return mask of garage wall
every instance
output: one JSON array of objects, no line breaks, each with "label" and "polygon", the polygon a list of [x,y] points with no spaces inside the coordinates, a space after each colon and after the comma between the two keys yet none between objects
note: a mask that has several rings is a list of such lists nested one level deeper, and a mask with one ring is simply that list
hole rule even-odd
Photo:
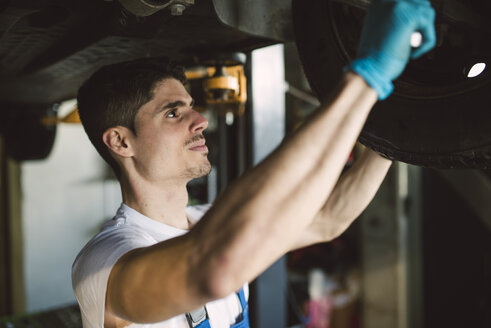
[{"label": "garage wall", "polygon": [[[121,201],[119,186],[109,173],[107,165],[100,158],[86,136],[81,125],[75,124],[59,124],[54,147],[48,159],[41,161],[29,161],[21,163],[22,207],[22,219],[24,246],[24,271],[26,312],[30,312],[46,310],[75,302],[71,285],[71,266],[77,253],[98,229],[102,222],[114,214]],[[76,103],[72,102],[64,103],[60,110],[60,117],[73,108]]]}]

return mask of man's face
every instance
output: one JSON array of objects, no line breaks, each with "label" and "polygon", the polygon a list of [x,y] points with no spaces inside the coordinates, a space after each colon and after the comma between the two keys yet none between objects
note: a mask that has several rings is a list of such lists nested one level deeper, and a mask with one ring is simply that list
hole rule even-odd
[{"label": "man's face", "polygon": [[194,102],[180,81],[173,79],[166,79],[155,86],[153,99],[141,107],[135,119],[136,136],[134,137],[135,153],[134,159],[137,171],[143,178],[156,181],[188,180],[205,175],[210,172],[211,166],[207,158],[208,150],[202,133],[206,129],[208,124],[207,120],[192,108]]}]

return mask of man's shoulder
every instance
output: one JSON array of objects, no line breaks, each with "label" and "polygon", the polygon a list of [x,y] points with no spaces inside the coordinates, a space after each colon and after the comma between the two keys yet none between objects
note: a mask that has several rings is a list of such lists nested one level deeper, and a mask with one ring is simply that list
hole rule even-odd
[{"label": "man's shoulder", "polygon": [[146,232],[138,227],[130,226],[123,221],[125,220],[116,218],[105,223],[100,232],[95,235],[82,249],[77,256],[72,267],[72,286],[77,299],[84,315],[84,320],[97,322],[94,326],[100,327],[103,321],[105,293],[109,276],[112,269],[121,256],[134,249],[150,246],[156,242]]},{"label": "man's shoulder", "polygon": [[73,278],[78,275],[86,276],[88,270],[90,271],[99,269],[102,267],[110,267],[123,255],[127,252],[133,249],[149,246],[155,243],[155,240],[147,233],[143,230],[136,227],[130,227],[123,222],[117,219],[113,219],[104,224],[100,232],[91,238],[78,254],[73,264],[72,269]]}]

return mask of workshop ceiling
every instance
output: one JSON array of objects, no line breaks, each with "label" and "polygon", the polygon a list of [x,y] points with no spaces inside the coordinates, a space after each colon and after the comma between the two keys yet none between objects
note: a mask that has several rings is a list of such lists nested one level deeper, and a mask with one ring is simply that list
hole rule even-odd
[{"label": "workshop ceiling", "polygon": [[[324,0],[314,1],[292,0],[280,0],[122,0],[118,1],[90,0],[69,1],[59,0],[30,0],[0,1],[0,113],[4,117],[0,122],[0,133],[7,137],[11,149],[22,149],[15,157],[19,159],[44,158],[49,152],[57,127],[39,126],[40,117],[57,115],[53,104],[75,97],[79,86],[96,69],[106,64],[142,57],[165,56],[178,60],[189,66],[200,64],[200,60],[229,52],[247,52],[260,47],[293,39],[293,30],[304,70],[314,92],[321,99],[332,90],[348,60],[354,56],[364,14],[370,0]],[[360,137],[362,142],[390,158],[414,164],[442,168],[491,168],[491,76],[489,67],[471,79],[468,74],[476,63],[488,63],[491,56],[491,28],[490,24],[491,2],[487,0],[431,0],[437,12],[436,26],[438,43],[434,50],[411,64],[397,83],[394,94],[374,108]],[[32,140],[21,140],[26,133],[37,135],[36,145]],[[26,152],[26,143],[33,153]]]}]

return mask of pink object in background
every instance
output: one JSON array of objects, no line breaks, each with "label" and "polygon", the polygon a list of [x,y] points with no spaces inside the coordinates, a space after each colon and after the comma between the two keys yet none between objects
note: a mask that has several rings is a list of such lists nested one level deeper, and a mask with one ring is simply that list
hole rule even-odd
[{"label": "pink object in background", "polygon": [[323,297],[319,299],[311,299],[308,304],[308,315],[309,321],[305,328],[329,328],[331,325],[331,317],[333,308],[331,300],[327,297]]}]

